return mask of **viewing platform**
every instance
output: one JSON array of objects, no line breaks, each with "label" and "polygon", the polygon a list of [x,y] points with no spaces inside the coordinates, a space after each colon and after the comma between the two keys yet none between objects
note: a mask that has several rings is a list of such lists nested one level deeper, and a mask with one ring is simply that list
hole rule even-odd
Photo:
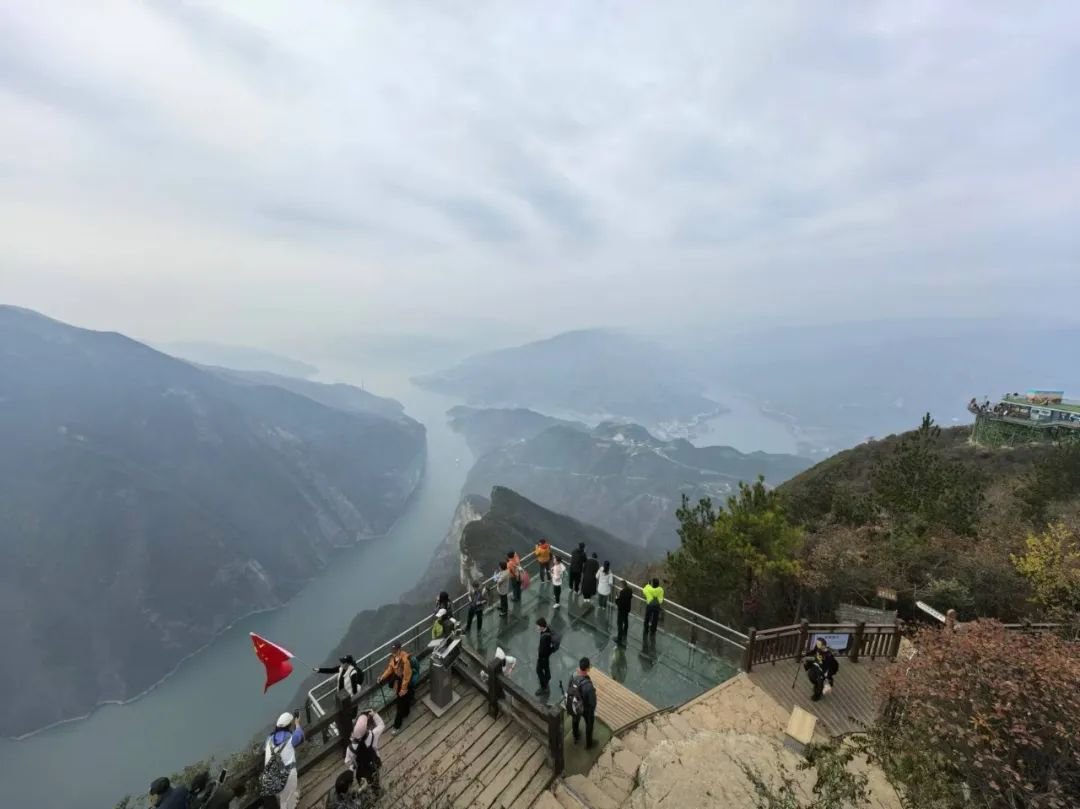
[{"label": "viewing platform", "polygon": [[1030,390],[1023,394],[1018,393],[1004,394],[994,402],[987,400],[980,404],[974,397],[968,404],[968,410],[976,416],[972,437],[973,443],[989,446],[1004,446],[1035,441],[1080,441],[1080,401],[1064,398],[1064,391],[1042,390]]},{"label": "viewing platform", "polygon": [[[385,666],[392,642],[397,642],[420,662],[421,678],[411,714],[398,735],[385,731],[380,744],[382,794],[376,806],[451,809],[522,807],[577,809],[612,809],[629,796],[634,777],[610,769],[616,765],[635,771],[645,754],[662,742],[686,740],[699,727],[765,728],[778,740],[790,709],[797,704],[818,718],[818,734],[838,735],[874,718],[877,707],[872,691],[877,669],[894,656],[899,646],[899,626],[881,624],[800,624],[744,634],[666,599],[656,639],[643,637],[644,601],[636,584],[627,645],[616,645],[614,605],[603,608],[563,589],[561,607],[554,606],[552,584],[539,581],[537,564],[530,554],[521,561],[533,580],[505,617],[497,614],[497,595],[485,612],[482,631],[457,636],[457,643],[431,644],[429,617],[357,661],[368,674],[366,688],[352,702],[338,703],[333,676],[311,688],[305,707],[307,742],[298,750],[302,808],[321,807],[337,776],[344,770],[344,738],[356,709],[375,708],[390,725],[394,712],[391,690],[373,683]],[[848,660],[831,699],[810,704],[804,676],[793,691],[790,677],[817,633],[846,639],[838,651]],[[560,685],[566,686],[582,655],[590,658],[598,699],[595,749],[573,743]],[[561,638],[560,649],[552,656],[550,697],[536,698],[537,617],[544,617]],[[494,657],[497,646],[519,661],[510,677],[504,677]],[[451,609],[464,628],[467,595],[453,600]],[[445,699],[438,711],[432,710],[433,700]]]}]

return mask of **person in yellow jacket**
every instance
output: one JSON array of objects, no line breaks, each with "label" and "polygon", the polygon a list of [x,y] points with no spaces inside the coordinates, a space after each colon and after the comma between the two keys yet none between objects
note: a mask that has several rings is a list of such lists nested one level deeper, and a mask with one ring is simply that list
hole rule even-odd
[{"label": "person in yellow jacket", "polygon": [[539,542],[534,549],[534,555],[540,569],[540,582],[550,579],[550,567],[552,556],[552,549],[546,538],[541,538]]},{"label": "person in yellow jacket", "polygon": [[653,578],[650,583],[645,585],[642,591],[646,604],[645,611],[644,634],[655,637],[664,597],[664,591],[658,578]]},{"label": "person in yellow jacket", "polygon": [[387,667],[379,679],[379,684],[390,684],[395,691],[396,697],[396,710],[392,734],[397,734],[410,711],[413,695],[409,685],[412,677],[412,668],[408,653],[402,648],[400,643],[395,641],[392,645],[392,652]]}]

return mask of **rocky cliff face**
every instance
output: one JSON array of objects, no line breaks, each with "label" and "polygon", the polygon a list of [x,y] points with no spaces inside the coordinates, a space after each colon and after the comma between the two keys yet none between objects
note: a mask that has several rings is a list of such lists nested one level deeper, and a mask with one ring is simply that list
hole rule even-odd
[{"label": "rocky cliff face", "polygon": [[[773,486],[811,466],[811,461],[797,456],[757,452],[744,454],[728,446],[696,447],[684,440],[662,441],[638,425],[607,422],[592,429],[568,423],[546,426],[536,419],[524,419],[513,410],[514,420],[508,420],[508,411],[471,411],[466,418],[460,411],[452,424],[471,436],[470,443],[501,438],[503,442],[477,459],[466,481],[465,492],[485,493],[498,484],[514,490],[540,505],[590,523],[649,550],[655,555],[678,547],[676,511],[684,493],[693,503],[705,496],[721,501],[737,489],[738,481],[753,481],[760,473]],[[517,424],[524,433],[515,440],[508,431],[508,425]]]},{"label": "rocky cliff face", "polygon": [[424,471],[425,437],[423,426],[398,414],[393,418],[330,406],[339,390],[319,401],[264,381],[235,381],[175,359],[122,336],[74,328],[25,310],[0,306],[0,573],[0,610],[9,618],[0,627],[5,662],[0,663],[0,723],[13,736],[86,712],[102,701],[130,699],[167,674],[178,662],[242,615],[281,604],[323,567],[332,548],[385,532],[397,517]]}]

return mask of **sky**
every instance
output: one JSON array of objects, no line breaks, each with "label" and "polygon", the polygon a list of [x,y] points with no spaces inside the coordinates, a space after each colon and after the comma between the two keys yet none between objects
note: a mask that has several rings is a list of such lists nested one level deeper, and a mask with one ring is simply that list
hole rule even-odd
[{"label": "sky", "polygon": [[83,325],[163,339],[211,339],[277,348],[299,337],[358,333],[536,335],[595,325],[662,328],[928,317],[1040,316],[1072,319],[1080,293],[1080,104],[1080,4],[1031,2],[563,2],[199,2],[180,0],[8,3],[0,16],[0,299]]}]

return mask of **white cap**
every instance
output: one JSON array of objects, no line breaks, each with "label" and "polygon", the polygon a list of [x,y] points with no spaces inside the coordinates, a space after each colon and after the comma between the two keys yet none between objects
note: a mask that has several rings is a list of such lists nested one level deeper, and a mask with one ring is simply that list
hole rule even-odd
[{"label": "white cap", "polygon": [[446,609],[444,608],[440,608],[436,613],[436,618],[440,618],[444,617],[447,613]]},{"label": "white cap", "polygon": [[285,712],[280,715],[277,720],[276,727],[280,729],[288,728],[294,720],[293,713]]}]

